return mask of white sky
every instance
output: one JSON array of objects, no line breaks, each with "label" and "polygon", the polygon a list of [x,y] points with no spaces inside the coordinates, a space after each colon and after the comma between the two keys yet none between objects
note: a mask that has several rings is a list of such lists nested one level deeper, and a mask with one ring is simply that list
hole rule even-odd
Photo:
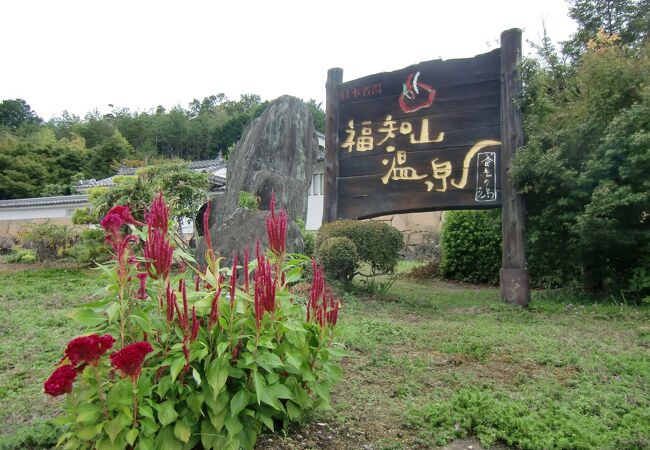
[{"label": "white sky", "polygon": [[516,27],[524,29],[524,40],[539,41],[543,21],[553,41],[566,40],[576,26],[568,16],[565,0],[415,0],[403,1],[367,0],[266,0],[204,0],[151,1],[139,0],[7,0],[0,3],[0,41],[2,45],[0,73],[0,99],[24,98],[45,120],[66,110],[80,116],[95,108],[102,112],[109,112],[108,104],[145,111],[160,104],[168,108],[176,104],[186,107],[191,100],[222,92],[235,101],[243,93],[258,93],[265,101],[286,94],[324,102],[326,73],[331,66],[344,68],[344,82],[377,72],[395,70],[424,60],[470,57],[497,47],[501,31]]}]

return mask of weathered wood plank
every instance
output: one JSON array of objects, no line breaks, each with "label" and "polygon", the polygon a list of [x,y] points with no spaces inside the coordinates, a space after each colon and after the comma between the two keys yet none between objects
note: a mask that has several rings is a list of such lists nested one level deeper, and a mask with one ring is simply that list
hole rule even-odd
[{"label": "weathered wood plank", "polygon": [[337,188],[338,182],[338,136],[337,127],[339,119],[339,112],[338,87],[342,81],[343,70],[339,68],[333,68],[328,71],[326,86],[326,126],[325,149],[326,153],[325,162],[325,172],[324,183],[325,187],[323,220],[325,223],[338,219],[337,207],[338,201],[338,192]]}]

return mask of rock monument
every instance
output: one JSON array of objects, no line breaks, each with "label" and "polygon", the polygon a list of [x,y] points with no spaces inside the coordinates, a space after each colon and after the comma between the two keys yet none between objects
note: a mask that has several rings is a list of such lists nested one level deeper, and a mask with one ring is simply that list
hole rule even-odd
[{"label": "rock monument", "polygon": [[[253,249],[258,237],[263,244],[267,244],[265,220],[267,215],[272,192],[275,193],[277,208],[286,209],[289,219],[287,246],[289,252],[303,251],[303,245],[296,219],[306,217],[308,192],[311,182],[318,143],[310,110],[301,100],[290,96],[281,96],[268,106],[262,115],[254,120],[245,130],[242,137],[232,150],[228,160],[225,192],[212,200],[209,228],[215,250],[228,258],[235,251],[242,252],[246,243]],[[238,206],[238,196],[242,190],[260,197],[260,211],[255,212]],[[198,247],[198,256],[201,261],[206,249],[202,239]]]}]

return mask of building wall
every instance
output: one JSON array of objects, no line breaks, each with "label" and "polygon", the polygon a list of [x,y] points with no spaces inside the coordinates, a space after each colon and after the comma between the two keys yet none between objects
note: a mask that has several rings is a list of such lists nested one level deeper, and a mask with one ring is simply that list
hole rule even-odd
[{"label": "building wall", "polygon": [[64,225],[72,225],[72,215],[75,209],[88,206],[88,204],[76,204],[72,205],[68,204],[57,206],[27,207],[5,208],[0,209],[0,235],[16,235],[27,223],[43,223],[48,222]]}]

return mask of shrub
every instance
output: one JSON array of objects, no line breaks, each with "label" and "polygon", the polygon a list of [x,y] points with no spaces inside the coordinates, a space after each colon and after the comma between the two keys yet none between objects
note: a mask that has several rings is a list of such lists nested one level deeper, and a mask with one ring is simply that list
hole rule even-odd
[{"label": "shrub", "polygon": [[255,195],[251,193],[244,191],[240,191],[238,195],[238,205],[240,208],[244,208],[256,211],[259,209],[259,205],[260,199]]},{"label": "shrub", "polygon": [[56,259],[63,256],[66,249],[72,246],[78,237],[76,232],[67,226],[47,222],[42,224],[31,224],[25,228],[20,233],[20,237],[25,247],[33,249],[36,253],[37,259],[41,261]]},{"label": "shrub", "polygon": [[110,250],[105,240],[104,232],[98,228],[88,229],[82,231],[79,236],[79,242],[70,249],[69,254],[78,262],[82,264],[88,264],[98,262],[107,262],[110,258]]},{"label": "shrub", "polygon": [[402,233],[395,228],[383,222],[373,221],[364,221],[344,220],[325,224],[319,230],[316,240],[316,254],[320,256],[320,247],[329,239],[335,237],[345,237],[354,243],[360,261],[369,265],[371,272],[371,276],[382,274],[389,274],[394,272],[400,257],[400,251],[404,245]]},{"label": "shrub", "polygon": [[13,253],[9,255],[5,260],[9,263],[25,263],[29,264],[37,261],[36,253],[33,250],[25,248],[16,248]]},{"label": "shrub", "polygon": [[[64,360],[45,383],[45,391],[52,396],[68,394],[67,413],[62,419],[66,427],[59,444],[68,449],[87,448],[90,441],[99,448],[176,449],[252,449],[263,427],[274,430],[302,417],[310,409],[328,406],[331,386],[341,373],[336,361],[345,354],[334,340],[340,303],[324,282],[323,271],[312,262],[313,279],[307,305],[294,303],[286,285],[300,275],[299,271],[306,258],[286,253],[286,214],[275,215],[273,202],[267,224],[272,251],[264,253],[259,248],[250,267],[247,260],[238,271],[236,256],[232,268],[222,267],[223,258],[217,256],[207,234],[206,269],[197,271],[191,257],[175,247],[168,231],[168,211],[161,195],[156,197],[148,212],[146,232],[125,206],[114,206],[102,220],[115,260],[101,267],[111,282],[105,298],[74,312],[71,316],[85,326],[84,335],[71,340],[63,353]],[[175,259],[193,269],[175,275],[169,270]]]},{"label": "shrub", "polygon": [[441,243],[442,253],[440,265],[440,272],[442,276],[448,279],[478,283],[498,283],[499,270],[501,263],[501,226],[500,213],[497,209],[488,211],[451,211],[445,215],[441,236]]},{"label": "shrub", "polygon": [[306,230],[302,232],[302,237],[304,245],[304,254],[310,257],[314,255],[316,237],[315,233]]},{"label": "shrub", "polygon": [[339,281],[346,283],[350,282],[357,273],[360,259],[355,245],[348,237],[331,237],[324,242],[319,248],[318,257],[318,261],[323,267],[328,276]]},{"label": "shrub", "polygon": [[22,428],[13,435],[0,437],[0,450],[19,450],[28,449],[33,450],[50,449],[55,447],[59,436],[62,431],[61,427],[57,425],[52,421],[40,421],[29,427]]}]

